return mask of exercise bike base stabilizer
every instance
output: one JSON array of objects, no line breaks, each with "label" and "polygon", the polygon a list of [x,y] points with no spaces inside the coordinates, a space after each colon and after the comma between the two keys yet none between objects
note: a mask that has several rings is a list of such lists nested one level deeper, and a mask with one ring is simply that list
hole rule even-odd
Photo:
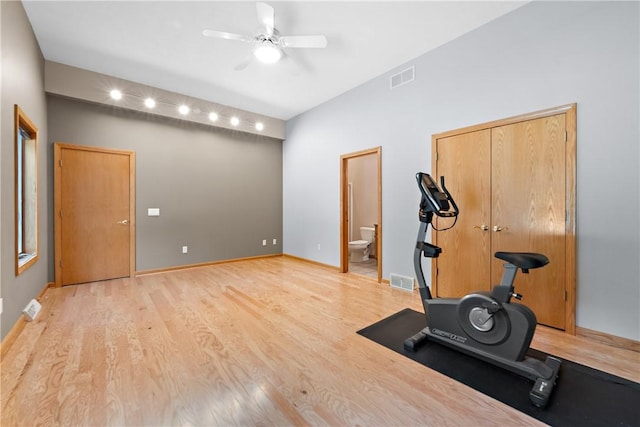
[{"label": "exercise bike base stabilizer", "polygon": [[526,356],[535,331],[537,321],[534,312],[524,305],[511,302],[511,298],[522,299],[521,295],[514,293],[514,281],[519,268],[524,273],[545,266],[549,261],[545,255],[533,253],[498,252],[494,255],[505,262],[501,283],[493,288],[492,292],[477,291],[460,298],[433,298],[425,282],[421,261],[422,256],[435,259],[442,251],[440,247],[425,242],[426,234],[434,216],[456,218],[459,210],[441,177],[442,191],[427,173],[418,173],[416,177],[422,196],[419,213],[420,225],[414,256],[414,265],[428,326],[403,342],[405,350],[414,352],[424,340],[432,340],[505,369],[535,382],[529,396],[532,403],[540,407],[546,406],[555,385],[561,363],[559,359],[548,356],[545,362]]}]

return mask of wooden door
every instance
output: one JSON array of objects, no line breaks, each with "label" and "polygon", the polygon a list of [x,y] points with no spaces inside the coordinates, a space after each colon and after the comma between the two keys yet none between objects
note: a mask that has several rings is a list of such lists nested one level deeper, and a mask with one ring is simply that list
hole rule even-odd
[{"label": "wooden door", "polygon": [[[439,297],[460,297],[475,290],[488,290],[500,282],[504,265],[492,255],[498,251],[541,252],[550,259],[550,264],[527,275],[519,274],[515,283],[516,291],[524,296],[522,302],[535,312],[539,323],[575,333],[575,180],[576,108],[574,104],[439,134],[432,137],[434,178],[444,175],[449,189],[460,208],[459,220],[454,229],[433,233],[432,241],[443,248],[443,254],[432,262],[432,290]],[[439,221],[437,226],[441,229],[445,221]],[[482,232],[481,226],[489,226]]]},{"label": "wooden door", "polygon": [[[436,261],[434,272],[437,278],[432,279],[432,283],[437,283],[434,294],[439,297],[458,297],[474,291],[491,289],[490,263],[487,261],[491,254],[491,232],[489,231],[491,222],[491,151],[491,131],[486,129],[444,138],[437,141],[438,175],[433,177],[439,182],[440,176],[444,175],[447,188],[460,208],[460,212],[456,225],[449,230],[434,233],[434,242],[443,248],[443,253]],[[438,230],[452,225],[452,219],[439,219],[436,223]]]},{"label": "wooden door", "polygon": [[[564,330],[565,316],[564,274],[565,270],[565,219],[566,215],[565,196],[565,115],[562,114],[499,127],[492,128],[492,225],[492,251],[536,252],[545,254],[551,262],[541,269],[532,270],[529,274],[518,274],[515,284],[516,291],[524,296],[522,302],[534,311],[540,323]],[[492,257],[491,275],[493,283],[499,283],[503,268],[503,262]]]},{"label": "wooden door", "polygon": [[110,150],[66,144],[55,144],[54,155],[55,169],[55,183],[56,285],[59,286],[132,276],[134,269],[134,194],[133,190],[135,156],[133,152]]}]

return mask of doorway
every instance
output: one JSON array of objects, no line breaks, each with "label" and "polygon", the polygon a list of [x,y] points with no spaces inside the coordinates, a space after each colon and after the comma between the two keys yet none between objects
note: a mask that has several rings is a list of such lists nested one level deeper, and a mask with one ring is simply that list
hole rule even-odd
[{"label": "doorway", "polygon": [[55,287],[124,277],[133,277],[135,269],[135,152],[56,143],[54,147],[54,166],[55,270]]},{"label": "doorway", "polygon": [[[341,247],[341,264],[340,269],[341,273],[351,272],[359,274],[371,275],[380,283],[382,279],[382,201],[381,147],[341,155],[341,219],[340,223]],[[362,240],[360,227],[369,227],[373,229],[373,243],[365,249],[356,249],[358,256],[350,256],[349,241]],[[361,257],[359,250],[364,251]],[[358,204],[363,205],[358,210]]]}]

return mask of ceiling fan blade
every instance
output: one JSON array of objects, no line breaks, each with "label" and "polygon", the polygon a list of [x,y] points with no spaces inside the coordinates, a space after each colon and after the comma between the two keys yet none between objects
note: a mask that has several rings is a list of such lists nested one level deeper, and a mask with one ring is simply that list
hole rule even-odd
[{"label": "ceiling fan blade", "polygon": [[253,54],[249,54],[239,63],[234,67],[235,72],[236,71],[241,71],[245,69],[250,64],[253,59]]},{"label": "ceiling fan blade", "polygon": [[207,37],[222,38],[222,39],[242,41],[245,42],[250,42],[254,41],[254,38],[248,36],[231,33],[219,31],[211,30],[203,30],[202,34]]},{"label": "ceiling fan blade", "polygon": [[275,13],[273,7],[265,3],[259,2],[256,5],[257,14],[259,23],[265,26],[267,36],[272,36],[274,32],[275,24]]},{"label": "ceiling fan blade", "polygon": [[308,36],[284,36],[280,37],[280,43],[282,47],[289,48],[325,48],[327,45],[327,38],[323,35],[312,35]]}]

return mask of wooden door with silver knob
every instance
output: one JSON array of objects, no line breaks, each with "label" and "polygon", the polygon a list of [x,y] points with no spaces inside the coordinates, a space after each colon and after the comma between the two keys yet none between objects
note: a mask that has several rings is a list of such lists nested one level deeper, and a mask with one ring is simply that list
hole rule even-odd
[{"label": "wooden door with silver knob", "polygon": [[[490,290],[490,263],[486,260],[490,257],[491,237],[489,225],[491,221],[490,164],[490,130],[467,133],[438,140],[437,145],[438,164],[435,179],[439,181],[440,175],[444,175],[447,188],[460,208],[460,212],[455,227],[443,232],[432,232],[434,243],[443,248],[443,254],[433,263],[437,266],[432,272],[432,292],[439,297],[460,297],[471,292],[481,290]],[[451,224],[451,219],[438,218],[436,228],[444,228]]]},{"label": "wooden door with silver knob", "polygon": [[134,201],[134,178],[135,152],[124,151],[57,143],[54,146],[55,172],[54,204],[57,212],[55,227],[56,285],[61,286],[131,276],[134,270],[135,232],[132,222]]},{"label": "wooden door with silver knob", "polygon": [[[525,296],[522,302],[532,309],[541,323],[561,329],[565,328],[565,254],[566,238],[565,223],[566,219],[565,132],[565,115],[561,114],[494,128],[492,132],[492,251],[537,252],[545,254],[551,261],[548,265],[529,274],[518,274],[515,284],[517,292]],[[491,282],[499,283],[503,270],[503,261],[492,258]]]}]

